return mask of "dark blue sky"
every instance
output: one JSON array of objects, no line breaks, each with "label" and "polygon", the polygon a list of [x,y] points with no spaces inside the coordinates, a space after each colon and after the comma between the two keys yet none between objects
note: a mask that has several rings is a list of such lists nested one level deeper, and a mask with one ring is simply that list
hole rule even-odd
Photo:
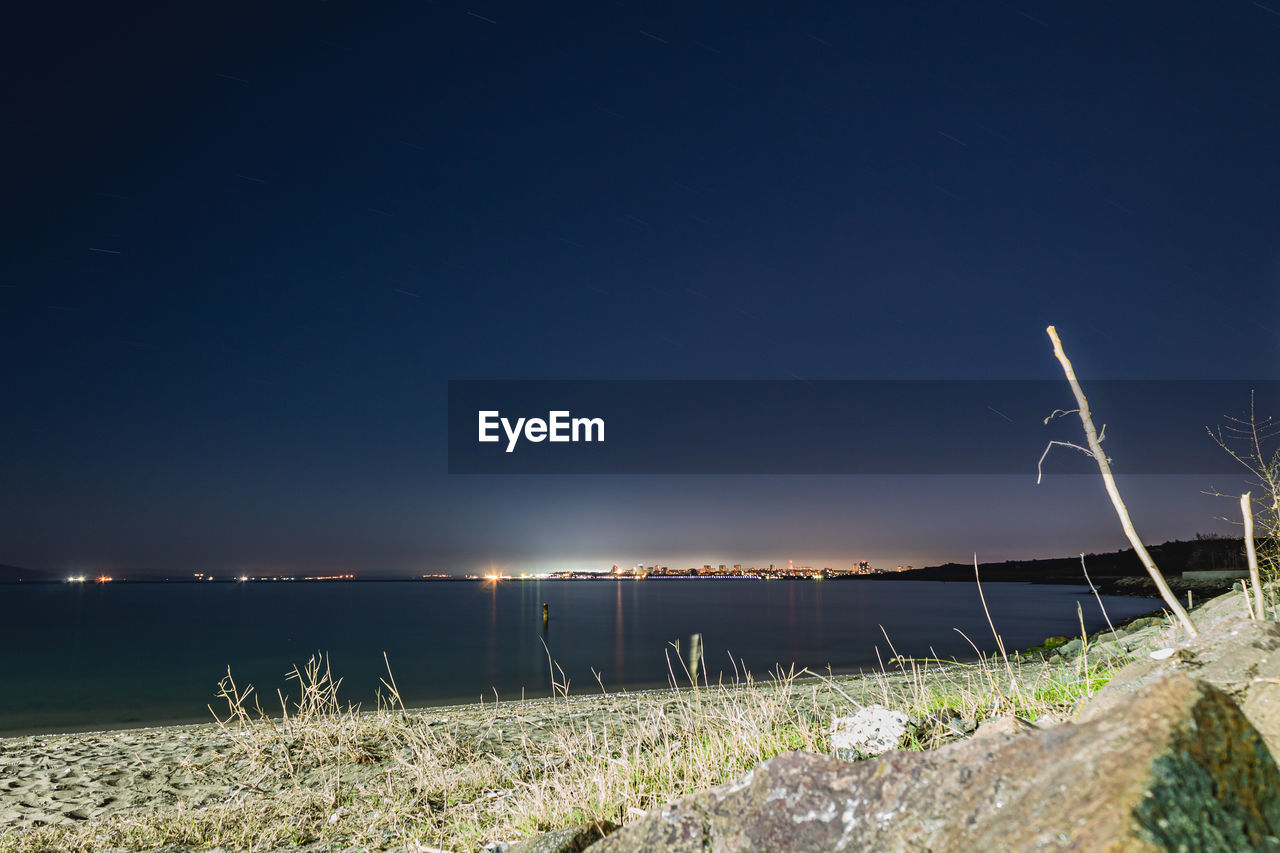
[{"label": "dark blue sky", "polygon": [[[52,569],[452,571],[644,562],[909,563],[1067,553],[1122,545],[1099,482],[1064,476],[1038,488],[1017,477],[452,478],[445,473],[445,395],[447,379],[1057,378],[1044,326],[1056,322],[1083,378],[1277,378],[1280,369],[1280,7],[1267,4],[909,2],[841,4],[366,4],[332,3],[47,5],[12,15],[4,36],[5,246],[0,276],[4,418],[0,422],[0,562]],[[1132,478],[1138,527],[1150,540],[1191,535],[1231,508],[1200,494],[1204,478]]]}]

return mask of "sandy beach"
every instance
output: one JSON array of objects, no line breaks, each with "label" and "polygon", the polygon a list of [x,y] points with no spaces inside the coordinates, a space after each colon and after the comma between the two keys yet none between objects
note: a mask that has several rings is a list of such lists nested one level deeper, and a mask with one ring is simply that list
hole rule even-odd
[{"label": "sandy beach", "polygon": [[[231,802],[246,795],[270,793],[261,781],[247,777],[245,761],[237,756],[237,730],[208,724],[28,736],[0,739],[0,825],[11,835],[14,828],[116,819],[173,808],[202,809]],[[671,700],[671,691],[646,691],[554,700],[545,699],[410,710],[405,714],[411,724],[450,738],[459,748],[505,758],[518,745],[515,732],[535,743],[549,739],[553,727],[574,720],[621,727]],[[861,700],[874,701],[884,689],[903,690],[904,675],[839,676],[826,683],[812,679],[797,680],[787,691],[793,698],[814,701],[818,709],[827,711],[850,702],[839,690]],[[356,776],[369,776],[377,770],[356,771]]]}]

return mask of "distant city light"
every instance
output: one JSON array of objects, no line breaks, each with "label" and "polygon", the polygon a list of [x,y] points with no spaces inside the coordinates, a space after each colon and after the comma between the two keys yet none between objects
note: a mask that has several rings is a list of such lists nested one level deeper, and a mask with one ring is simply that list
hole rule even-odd
[{"label": "distant city light", "polygon": [[[753,567],[738,563],[713,565],[709,563],[685,569],[673,569],[666,566],[637,564],[634,568],[621,568],[615,563],[610,570],[566,570],[549,572],[535,577],[565,580],[591,580],[603,578],[629,579],[662,578],[744,578],[768,580],[785,579],[811,579],[818,580],[854,577],[861,575],[885,575],[895,571],[875,568],[866,560],[855,561],[847,568],[797,566],[791,559],[784,568],[772,563],[767,566]],[[896,571],[911,570],[912,566],[897,566]]]}]

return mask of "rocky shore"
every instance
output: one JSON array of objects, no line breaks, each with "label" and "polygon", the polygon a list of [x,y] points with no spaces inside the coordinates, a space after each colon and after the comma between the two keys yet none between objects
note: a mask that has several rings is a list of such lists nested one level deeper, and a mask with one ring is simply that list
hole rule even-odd
[{"label": "rocky shore", "polygon": [[[1280,849],[1280,624],[1249,619],[1239,594],[1218,597],[1194,614],[1200,636],[1177,638],[1155,620],[1142,620],[1095,643],[1091,654],[1134,653],[1133,660],[1066,721],[1044,725],[1010,717],[980,726],[972,738],[925,753],[891,751],[874,760],[851,763],[804,753],[781,754],[732,783],[686,797],[590,845],[595,853],[634,850],[688,851],[773,849],[1183,851],[1226,853]],[[1061,656],[1083,654],[1084,642],[1074,641],[1042,654]]]}]

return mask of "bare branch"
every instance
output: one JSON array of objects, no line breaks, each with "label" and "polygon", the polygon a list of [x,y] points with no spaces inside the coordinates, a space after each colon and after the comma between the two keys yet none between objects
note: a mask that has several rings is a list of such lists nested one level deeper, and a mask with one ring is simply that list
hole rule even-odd
[{"label": "bare branch", "polygon": [[1136,532],[1126,507],[1120,495],[1107,459],[1101,448],[1099,437],[1092,420],[1087,400],[1054,327],[1049,325],[1047,332],[1053,344],[1055,355],[1062,367],[1076,399],[1079,415],[1086,434],[1091,454],[1097,463],[1107,491],[1130,543],[1143,563],[1165,602],[1171,611],[1189,635],[1196,636],[1197,632],[1188,615],[1172,592],[1162,574]]},{"label": "bare branch", "polygon": [[1258,503],[1258,523],[1264,534],[1268,554],[1276,549],[1280,535],[1280,446],[1269,455],[1264,446],[1280,435],[1280,425],[1273,416],[1260,420],[1256,411],[1256,394],[1251,392],[1248,418],[1224,416],[1228,424],[1215,428],[1205,428],[1213,441],[1241,465],[1253,477],[1248,483],[1262,490],[1262,498]]},{"label": "bare branch", "polygon": [[1254,590],[1256,613],[1255,619],[1265,620],[1265,607],[1262,590],[1262,586],[1259,574],[1257,554],[1253,536],[1253,517],[1250,501],[1250,493],[1246,492],[1240,497],[1240,503],[1244,529],[1244,537],[1251,583]]}]

